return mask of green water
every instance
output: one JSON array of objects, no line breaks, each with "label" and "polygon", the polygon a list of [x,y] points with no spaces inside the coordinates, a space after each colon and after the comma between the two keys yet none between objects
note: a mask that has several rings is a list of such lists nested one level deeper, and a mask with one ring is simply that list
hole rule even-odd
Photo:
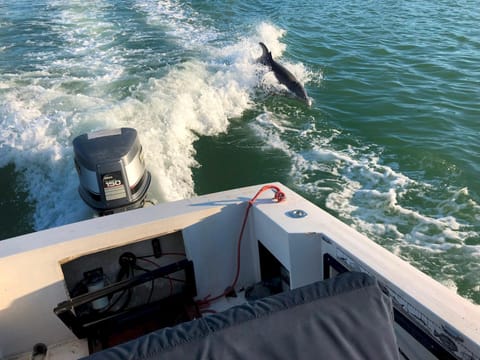
[{"label": "green water", "polygon": [[[333,1],[329,2],[297,1],[268,2],[264,1],[77,1],[43,0],[36,3],[0,0],[0,239],[78,221],[92,216],[76,192],[78,182],[73,165],[71,142],[79,133],[108,127],[133,126],[139,131],[149,169],[153,174],[152,194],[162,202],[199,194],[272,181],[280,181],[467,298],[480,304],[480,166],[479,162],[480,76],[480,12],[475,2],[461,1]],[[265,42],[276,59],[291,70],[304,85],[314,104],[309,108],[289,94],[255,59],[261,54],[258,42]]]}]

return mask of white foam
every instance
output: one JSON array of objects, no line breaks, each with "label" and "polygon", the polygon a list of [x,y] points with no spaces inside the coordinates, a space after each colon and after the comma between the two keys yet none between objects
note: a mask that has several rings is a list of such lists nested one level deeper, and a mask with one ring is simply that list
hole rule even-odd
[{"label": "white foam", "polygon": [[[266,110],[255,118],[260,127],[257,127],[258,131],[264,131],[263,128],[268,128],[273,127],[281,133],[288,131],[293,132],[300,132],[299,130],[292,127],[290,122],[286,116],[278,115]],[[268,136],[264,135],[264,137],[268,139]]]},{"label": "white foam", "polygon": [[[342,161],[339,165],[341,177],[340,181],[341,187],[327,196],[326,205],[333,210],[338,211],[342,217],[353,220],[361,231],[368,234],[374,238],[378,238],[387,233],[391,235],[393,229],[397,240],[418,245],[431,250],[448,250],[453,247],[462,245],[464,240],[471,236],[472,232],[462,226],[453,214],[449,215],[424,214],[418,209],[411,208],[404,200],[408,196],[422,194],[429,191],[430,185],[419,183],[385,165],[379,164],[378,159],[372,157],[361,161],[353,159],[346,163]],[[385,230],[381,230],[381,224],[385,224]]]},{"label": "white foam", "polygon": [[135,6],[136,8],[146,13],[148,23],[154,26],[159,26],[164,27],[167,33],[176,40],[178,44],[186,48],[190,48],[194,49],[206,44],[216,39],[218,35],[216,29],[202,25],[200,15],[188,4],[183,2],[172,0],[148,1],[150,0],[137,0]]},{"label": "white foam", "polygon": [[[269,147],[281,150],[291,158],[291,182],[312,198],[325,198],[325,205],[346,221],[353,224],[358,230],[383,244],[399,255],[406,246],[436,253],[450,251],[461,248],[469,249],[469,253],[473,256],[480,253],[480,246],[464,244],[465,240],[479,235],[459,219],[460,213],[465,210],[470,213],[479,214],[480,208],[472,199],[466,200],[468,189],[450,189],[440,197],[436,198],[437,193],[435,187],[428,183],[419,182],[396,170],[392,167],[381,163],[381,149],[349,146],[345,148],[337,148],[335,139],[341,132],[335,131],[324,134],[312,125],[303,131],[286,130],[279,115],[267,111],[256,117],[256,121],[250,125]],[[422,199],[430,205],[423,210],[409,205],[408,198],[413,196]],[[299,143],[305,144],[302,152],[297,149]],[[328,174],[326,180],[321,174]],[[295,150],[291,149],[295,143]]]},{"label": "white foam", "polygon": [[[270,23],[263,22],[258,25],[256,30],[259,36],[258,41],[265,43],[272,54],[273,58],[281,57],[283,53],[286,49],[286,45],[279,40],[286,34],[285,30],[277,27]],[[260,48],[258,48],[258,57],[262,53]]]}]

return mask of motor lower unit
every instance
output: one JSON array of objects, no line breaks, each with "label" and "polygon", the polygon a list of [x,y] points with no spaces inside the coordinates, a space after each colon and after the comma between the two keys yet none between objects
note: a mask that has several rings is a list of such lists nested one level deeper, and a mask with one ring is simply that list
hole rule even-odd
[{"label": "motor lower unit", "polygon": [[146,196],[151,180],[151,175],[146,169],[143,157],[142,148],[135,129],[131,128],[119,128],[111,130],[103,130],[80,135],[74,139],[73,143],[75,159],[75,165],[80,179],[79,191],[80,195],[86,204],[102,215],[106,215],[138,208],[144,205]]}]

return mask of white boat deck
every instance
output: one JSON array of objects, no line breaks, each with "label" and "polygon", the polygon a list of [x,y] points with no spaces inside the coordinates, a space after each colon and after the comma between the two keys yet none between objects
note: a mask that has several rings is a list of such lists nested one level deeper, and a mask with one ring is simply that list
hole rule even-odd
[{"label": "white boat deck", "polygon": [[[53,312],[53,308],[67,297],[61,265],[70,260],[100,251],[147,240],[179,230],[184,238],[186,257],[194,262],[197,286],[198,298],[220,293],[231,283],[235,270],[236,243],[247,202],[260,189],[258,185],[149,207],[115,215],[99,218],[0,241],[0,354],[0,358],[15,359],[26,359],[34,344],[41,342],[48,344],[50,358],[75,359],[88,354],[84,340],[78,341]],[[419,318],[429,332],[448,336],[454,340],[461,358],[480,359],[480,307],[464,299],[287,188],[277,183],[286,195],[286,200],[280,203],[272,202],[272,191],[262,194],[251,211],[242,246],[241,271],[237,288],[241,289],[257,281],[259,277],[258,242],[264,245],[288,271],[291,289],[323,279],[323,257],[327,252],[351,269],[368,272],[387,285],[392,299],[410,315]],[[213,303],[214,310],[221,310],[243,299],[239,297]],[[290,217],[290,212],[297,209],[305,211],[308,215],[303,218]],[[64,347],[54,345],[64,343]]]}]

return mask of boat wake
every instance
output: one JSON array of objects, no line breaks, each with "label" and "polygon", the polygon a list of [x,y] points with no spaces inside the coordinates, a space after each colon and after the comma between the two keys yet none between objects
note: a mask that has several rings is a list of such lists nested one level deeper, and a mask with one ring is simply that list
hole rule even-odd
[{"label": "boat wake", "polygon": [[[260,55],[259,41],[268,42],[275,53],[280,53],[286,48],[279,40],[285,32],[267,23],[260,23],[252,32],[227,41],[219,39],[219,32],[186,4],[173,1],[152,2],[139,0],[130,8],[118,8],[111,5],[85,2],[74,6],[54,1],[49,6],[48,15],[52,17],[47,29],[54,42],[34,44],[45,49],[27,54],[35,65],[27,61],[28,71],[12,71],[0,77],[0,116],[3,122],[0,137],[0,168],[12,163],[35,208],[33,229],[40,230],[92,217],[92,213],[82,202],[77,192],[78,181],[73,164],[72,141],[79,134],[108,128],[131,127],[137,129],[144,150],[145,160],[152,175],[151,196],[159,201],[177,200],[194,195],[192,168],[196,167],[194,143],[201,136],[213,136],[227,131],[229,124],[255,105],[255,93],[260,83],[268,84],[268,79],[254,60]],[[293,70],[304,81],[306,72],[300,64]],[[131,12],[127,18],[121,10]]]}]

